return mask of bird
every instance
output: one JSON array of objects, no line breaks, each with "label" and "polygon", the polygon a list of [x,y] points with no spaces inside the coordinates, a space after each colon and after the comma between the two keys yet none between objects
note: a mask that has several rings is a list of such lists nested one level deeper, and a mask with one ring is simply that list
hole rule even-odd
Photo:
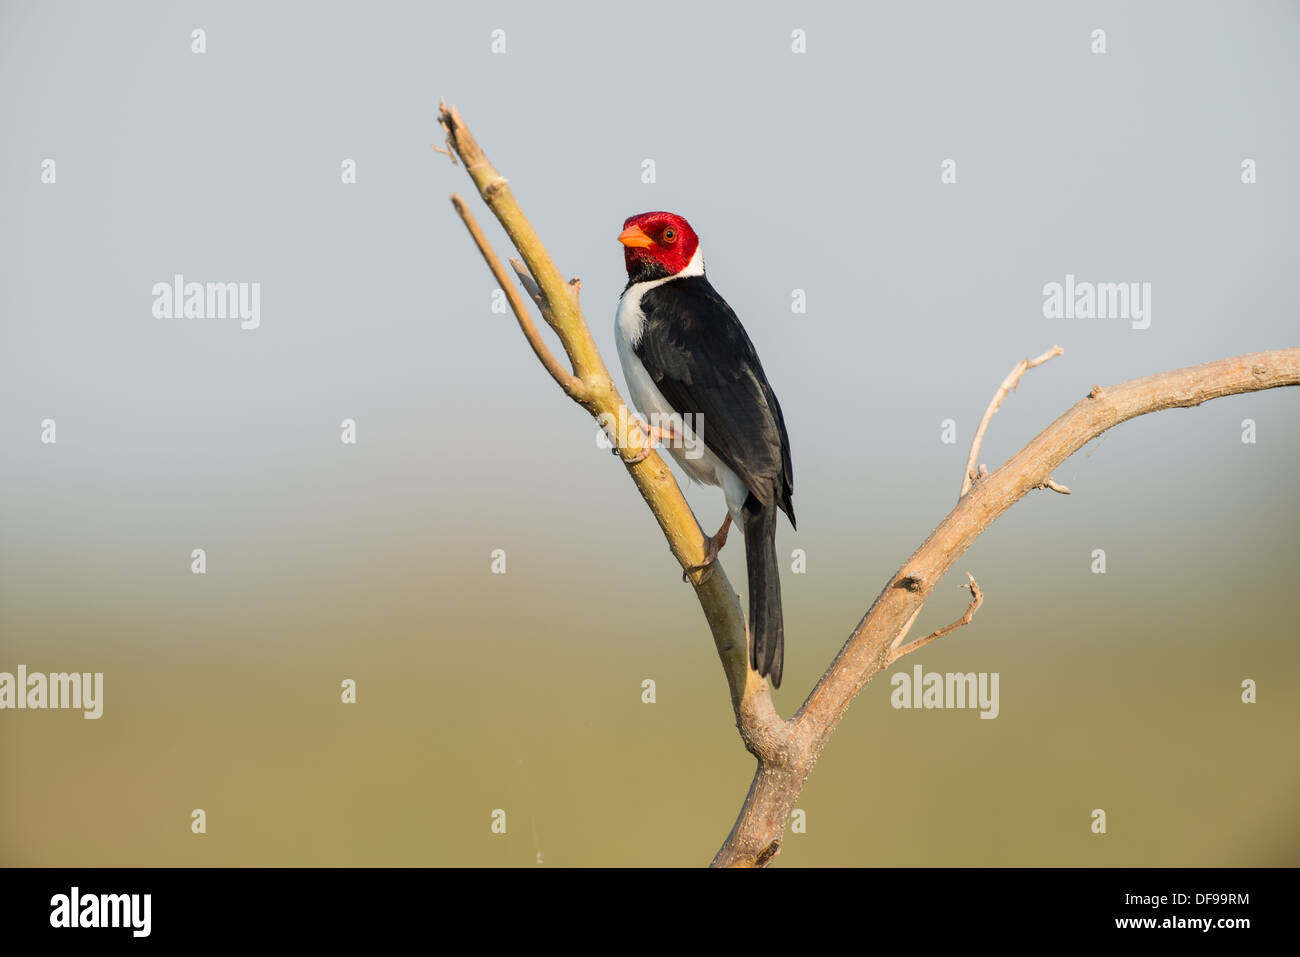
[{"label": "bird", "polygon": [[[646,430],[652,447],[661,439],[688,476],[703,484],[722,487],[728,511],[719,532],[706,540],[706,560],[693,570],[715,563],[733,522],[744,531],[748,585],[750,667],[779,689],[784,665],[784,629],[776,539],[778,511],[784,511],[794,529],[793,476],[789,437],[779,403],[753,345],[736,314],[706,277],[698,234],[683,217],[659,210],[628,217],[618,238],[623,247],[628,280],[614,315],[617,350],[632,401],[650,423]],[[649,455],[648,447],[628,463]]]}]

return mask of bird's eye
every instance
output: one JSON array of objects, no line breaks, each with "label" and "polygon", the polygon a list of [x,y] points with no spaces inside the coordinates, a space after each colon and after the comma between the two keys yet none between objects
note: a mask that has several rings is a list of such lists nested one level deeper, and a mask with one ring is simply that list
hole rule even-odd
[{"label": "bird's eye", "polygon": [[672,243],[676,241],[677,237],[677,232],[674,227],[667,227],[663,233],[663,238],[665,242]]}]

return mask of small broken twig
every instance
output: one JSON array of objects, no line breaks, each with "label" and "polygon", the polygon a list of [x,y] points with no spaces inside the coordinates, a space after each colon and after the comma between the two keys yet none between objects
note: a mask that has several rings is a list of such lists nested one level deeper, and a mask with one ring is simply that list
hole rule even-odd
[{"label": "small broken twig", "polygon": [[551,352],[537,330],[528,313],[526,305],[515,288],[472,214],[460,196],[452,195],[451,202],[462,219],[494,276],[506,295],[521,329],[537,357],[553,378],[569,396],[578,399],[584,395],[585,387],[581,380],[563,367]]},{"label": "small broken twig", "polygon": [[1025,372],[1042,364],[1065,351],[1058,345],[1054,345],[1051,349],[1034,359],[1023,359],[1016,365],[1002,382],[985,412],[977,429],[967,461],[959,500],[966,495],[972,485],[974,478],[988,473],[985,471],[975,472],[976,462],[985,434],[993,416],[999,409],[1002,402],[1009,393],[1017,388],[1021,378]]},{"label": "small broken twig", "polygon": [[[962,617],[950,624],[918,640],[899,647],[906,636],[908,629],[904,629],[894,641],[887,663],[891,665],[898,659],[970,623],[983,601],[983,594],[972,575],[968,573],[969,583],[958,586],[970,589],[972,596],[971,602]],[[909,628],[916,615],[908,623]]]}]

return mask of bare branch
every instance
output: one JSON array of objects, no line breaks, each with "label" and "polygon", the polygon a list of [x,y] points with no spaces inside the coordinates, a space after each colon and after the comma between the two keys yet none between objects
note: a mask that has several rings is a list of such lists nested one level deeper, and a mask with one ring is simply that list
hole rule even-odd
[{"label": "bare branch", "polygon": [[584,385],[578,378],[563,368],[544,342],[528,314],[527,308],[481,230],[477,222],[459,195],[453,195],[450,200],[462,219],[494,276],[505,293],[522,331],[537,357],[552,377],[568,395],[580,401],[584,394]]},{"label": "bare branch", "polygon": [[969,582],[958,587],[970,589],[972,596],[971,602],[963,616],[954,622],[916,641],[902,646],[902,640],[907,635],[905,630],[891,645],[891,651],[886,666],[891,665],[900,658],[968,624],[982,604],[984,596],[972,575],[968,573]]},{"label": "bare branch", "polygon": [[1068,487],[1058,483],[1050,477],[1037,487],[1039,489],[1049,489],[1065,495],[1071,494],[1071,490]]},{"label": "bare branch", "polygon": [[716,866],[751,866],[770,857],[774,845],[778,847],[790,812],[813,764],[855,697],[870,680],[889,665],[895,639],[906,630],[937,583],[986,528],[1029,491],[1046,484],[1054,470],[1079,449],[1115,425],[1141,415],[1172,408],[1190,407],[1224,396],[1300,384],[1300,347],[1240,356],[1132,380],[1104,390],[1097,386],[997,470],[978,481],[887,584],[793,719],[794,728],[788,752],[798,756],[788,767],[761,764],[735,827],[713,861]]},{"label": "bare branch", "polygon": [[496,171],[454,107],[442,103],[438,119],[446,131],[448,146],[458,155],[486,203],[500,222],[537,283],[543,299],[541,306],[544,317],[557,333],[572,364],[575,375],[590,389],[600,394],[612,390],[612,383],[573,293],[516,200],[507,180]]},{"label": "bare branch", "polygon": [[[517,202],[507,180],[496,171],[454,107],[440,105],[439,120],[447,134],[447,143],[460,159],[486,203],[502,225],[524,261],[514,267],[528,291],[538,303],[544,318],[557,334],[571,363],[580,391],[565,390],[611,434],[637,488],[659,524],[673,555],[687,573],[710,627],[728,683],[737,723],[746,746],[757,755],[779,755],[786,749],[789,729],[774,709],[767,683],[749,668],[746,625],[736,592],[720,565],[702,567],[709,543],[664,460],[653,447],[643,459],[639,454],[650,441],[615,389],[578,304],[579,280],[566,281]],[[523,331],[550,372],[545,351],[537,351],[536,329],[517,312]],[[484,254],[499,283],[519,298],[492,255]],[[473,219],[462,213],[468,225]]]},{"label": "bare branch", "polygon": [[[1194,406],[1222,396],[1300,384],[1300,348],[1255,353],[1133,380],[1104,390],[1098,385],[995,472],[974,465],[990,419],[1024,372],[1062,352],[1058,346],[1036,359],[1022,361],[1002,383],[977,430],[958,504],[889,581],[796,714],[787,722],[776,715],[766,683],[748,668],[746,628],[738,599],[721,566],[710,566],[712,573],[692,572],[690,579],[713,636],[727,678],[741,739],[758,760],[755,776],[736,822],[713,863],[720,866],[766,866],[779,852],[787,819],[822,750],[852,702],[867,682],[897,659],[969,623],[983,601],[978,585],[968,576],[973,599],[961,619],[917,641],[902,645],[925,601],[959,556],[1008,508],[1033,489],[1046,488],[1067,494],[1069,490],[1052,479],[1052,472],[1081,447],[1120,422],[1163,409]],[[506,180],[493,168],[455,110],[442,105],[439,117],[452,148],[527,264],[515,267],[563,344],[582,389],[574,398],[616,436],[628,471],[666,537],[674,557],[688,571],[703,561],[708,542],[662,458],[654,451],[640,459],[644,436],[614,387],[580,310],[576,280],[567,284],[515,200]],[[507,288],[499,262],[484,251],[495,276]]]},{"label": "bare branch", "polygon": [[966,465],[961,492],[959,498],[966,495],[976,478],[988,473],[982,465],[979,472],[975,472],[976,462],[985,434],[993,416],[998,410],[1002,402],[1010,392],[1016,390],[1023,374],[1028,370],[1034,368],[1063,353],[1063,349],[1058,345],[1054,345],[1051,349],[1034,359],[1023,359],[1015,366],[1003,381],[995,393],[980,422],[974,437]]}]

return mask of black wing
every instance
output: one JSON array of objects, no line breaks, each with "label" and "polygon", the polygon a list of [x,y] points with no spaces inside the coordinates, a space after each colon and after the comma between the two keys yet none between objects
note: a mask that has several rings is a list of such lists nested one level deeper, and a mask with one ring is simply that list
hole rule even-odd
[{"label": "black wing", "polygon": [[795,524],[792,503],[792,469],[788,436],[778,401],[766,377],[754,347],[733,310],[703,276],[679,277],[645,292],[640,303],[647,320],[643,333],[634,350],[666,400],[678,414],[692,413],[703,418],[702,440],[745,484],[749,491],[765,506],[775,501]]}]

